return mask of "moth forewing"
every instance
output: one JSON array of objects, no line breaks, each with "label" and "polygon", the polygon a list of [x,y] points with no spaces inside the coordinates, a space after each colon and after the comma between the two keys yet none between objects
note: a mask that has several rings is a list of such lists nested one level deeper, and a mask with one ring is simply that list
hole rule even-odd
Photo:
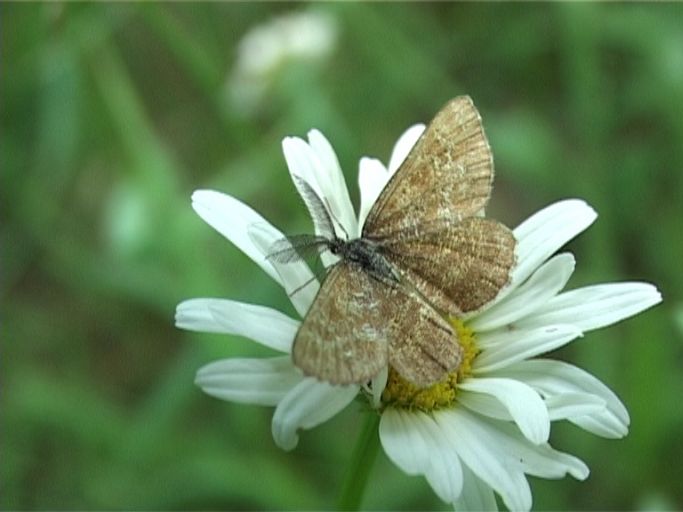
[{"label": "moth forewing", "polygon": [[405,282],[409,283],[435,307],[446,314],[457,316],[477,310],[495,298],[503,287],[508,283],[511,269],[515,261],[515,240],[512,231],[495,220],[478,217],[471,217],[459,222],[442,222],[438,228],[425,229],[421,234],[403,236],[399,234],[383,241],[383,249],[386,257],[400,272]]},{"label": "moth forewing", "polygon": [[475,215],[485,207],[490,195],[494,172],[492,154],[477,110],[468,96],[461,96],[452,100],[440,110],[419,139],[395,174],[385,187],[370,211],[363,228],[363,236],[373,238],[397,232],[440,219],[455,221]]},{"label": "moth forewing", "polygon": [[342,261],[332,267],[323,283],[294,340],[292,351],[293,361],[305,374],[335,384],[366,383],[387,365],[390,324],[385,317],[388,287],[383,283],[374,279],[359,266]]},{"label": "moth forewing", "polygon": [[462,347],[458,344],[457,335],[451,326],[438,311],[408,286],[396,287],[393,308],[395,317],[387,320],[393,324],[392,335],[389,344],[389,363],[401,376],[419,387],[427,387],[443,379],[445,375],[458,367],[462,359]]}]

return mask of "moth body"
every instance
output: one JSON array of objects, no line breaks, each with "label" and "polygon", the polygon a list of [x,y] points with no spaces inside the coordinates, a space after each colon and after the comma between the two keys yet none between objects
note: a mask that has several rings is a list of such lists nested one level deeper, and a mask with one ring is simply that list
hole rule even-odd
[{"label": "moth body", "polygon": [[381,281],[388,280],[398,282],[398,276],[397,272],[382,253],[381,246],[374,242],[363,238],[358,238],[347,241],[340,238],[335,238],[329,242],[329,251],[340,257],[344,262],[358,266],[364,271],[374,278]]}]

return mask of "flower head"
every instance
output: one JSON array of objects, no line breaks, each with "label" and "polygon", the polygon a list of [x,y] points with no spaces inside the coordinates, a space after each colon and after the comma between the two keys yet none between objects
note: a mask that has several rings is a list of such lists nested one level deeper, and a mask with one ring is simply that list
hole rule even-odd
[{"label": "flower head", "polygon": [[[580,338],[584,333],[619,321],[660,302],[661,296],[654,286],[642,282],[603,284],[562,292],[576,265],[570,253],[554,254],[566,243],[589,226],[596,219],[596,212],[580,199],[562,200],[536,213],[515,229],[517,260],[508,286],[488,306],[464,318],[450,318],[465,356],[457,370],[429,389],[417,389],[389,367],[366,385],[335,386],[304,376],[287,355],[260,359],[224,359],[200,368],[195,382],[207,393],[226,400],[276,406],[272,424],[274,441],[285,450],[296,447],[299,429],[309,429],[333,417],[361,392],[381,414],[379,437],[387,456],[408,475],[423,475],[441,499],[463,509],[495,509],[494,492],[500,495],[507,508],[528,510],[533,501],[526,475],[557,479],[569,474],[581,480],[588,476],[588,467],[574,456],[554,450],[548,443],[551,421],[567,420],[592,433],[609,438],[621,438],[628,432],[629,414],[616,395],[592,375],[568,363],[536,357]],[[362,158],[359,165],[360,207],[358,217],[354,212],[338,161],[328,141],[316,130],[309,132],[308,141],[287,137],[283,142],[284,154],[295,184],[305,181],[327,204],[341,231],[356,238],[374,201],[425,128],[420,124],[407,130],[396,144],[388,168],[375,159]],[[287,292],[302,319],[316,295],[319,285],[305,262],[279,263],[267,258],[269,247],[284,235],[254,211],[230,196],[212,191],[196,191],[192,203],[198,214],[251,258]],[[193,299],[179,304],[176,319],[179,328],[241,335],[288,355],[300,322],[270,308],[222,299]],[[332,254],[321,254],[325,266],[336,262]]]}]

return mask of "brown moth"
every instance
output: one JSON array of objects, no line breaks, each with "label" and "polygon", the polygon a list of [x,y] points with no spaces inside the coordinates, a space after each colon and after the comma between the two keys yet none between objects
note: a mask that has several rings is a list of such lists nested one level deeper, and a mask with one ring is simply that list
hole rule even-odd
[{"label": "brown moth", "polygon": [[305,374],[333,384],[365,383],[389,363],[404,378],[422,388],[437,382],[459,366],[463,355],[456,333],[446,318],[475,311],[493,299],[507,283],[514,260],[515,239],[511,231],[499,222],[479,216],[489,199],[494,172],[492,155],[478,112],[468,96],[452,99],[435,117],[384,189],[368,214],[359,239],[345,240],[336,236],[330,214],[313,189],[302,180],[297,183],[324,233],[319,235],[297,235],[280,240],[273,245],[269,259],[284,263],[327,249],[341,259],[331,267],[294,340],[292,360]]}]

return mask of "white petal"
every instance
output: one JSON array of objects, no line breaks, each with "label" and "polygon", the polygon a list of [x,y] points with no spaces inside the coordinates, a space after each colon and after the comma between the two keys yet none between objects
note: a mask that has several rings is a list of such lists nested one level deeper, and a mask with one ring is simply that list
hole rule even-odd
[{"label": "white petal", "polygon": [[492,488],[475,475],[466,465],[462,465],[463,475],[463,489],[461,495],[453,504],[456,511],[498,511],[498,506]]},{"label": "white petal", "polygon": [[388,168],[390,174],[395,173],[403,162],[425,129],[425,124],[416,124],[407,129],[399,138],[393,149]]},{"label": "white petal", "polygon": [[384,450],[390,460],[408,475],[417,475],[426,473],[429,462],[429,456],[427,452],[427,444],[420,432],[417,425],[420,421],[425,421],[426,415],[420,411],[410,412],[388,407],[383,413],[380,421],[379,430],[380,440]]},{"label": "white petal", "polygon": [[447,434],[446,439],[457,452],[462,462],[470,468],[475,475],[501,495],[506,506],[511,510],[530,510],[532,502],[532,497],[529,485],[524,475],[522,462],[506,453],[505,438],[501,439],[497,431],[491,426],[490,421],[483,420],[462,408],[454,408],[445,410],[435,411],[434,416],[437,422]]},{"label": "white petal", "polygon": [[362,157],[359,163],[358,182],[360,194],[359,224],[361,229],[370,210],[381,192],[388,181],[390,174],[384,166],[379,160],[366,157]]},{"label": "white petal", "polygon": [[[351,238],[358,236],[358,228],[356,219],[345,182],[335,155],[326,139],[318,132],[314,130],[308,133],[311,145],[296,137],[288,137],[284,139],[282,144],[285,157],[290,173],[303,179],[314,190],[329,209],[333,219],[343,224],[343,231],[335,221],[335,230],[338,236],[343,236],[345,230]],[[307,205],[315,221],[314,209]],[[316,233],[321,234],[319,225],[316,221]],[[294,180],[298,190],[299,184]],[[305,200],[305,195],[299,192]]]},{"label": "white petal", "polygon": [[[326,210],[330,215],[330,220],[337,236],[344,236],[344,230],[352,236],[352,226],[339,227],[339,222],[343,222],[339,212],[334,206],[334,190],[331,186],[329,177],[315,151],[302,139],[295,137],[287,137],[282,141],[283,151],[292,177],[298,177],[311,187],[322,202]],[[329,236],[327,218],[320,218],[317,205],[310,203],[309,195],[302,189],[302,185],[299,180],[293,179],[296,188],[309,211],[314,223],[315,233],[319,235]],[[338,258],[329,251],[323,251],[320,255],[321,260],[326,267],[335,263]],[[357,222],[354,217],[353,223]]]},{"label": "white petal", "polygon": [[[587,478],[589,471],[586,465],[576,457],[552,449],[548,444],[532,445],[511,424],[497,421],[485,421],[461,408],[435,412],[436,421],[450,432],[449,441],[454,444],[462,459],[477,476],[502,496],[507,507],[511,510],[528,510],[531,506],[531,494],[524,473],[546,478],[561,478],[568,474],[580,480]],[[468,473],[465,469],[465,488],[463,492],[467,492],[468,480]]]},{"label": "white petal", "polygon": [[196,332],[213,333],[226,333],[224,326],[218,322],[209,309],[209,305],[214,301],[218,301],[221,299],[208,299],[198,298],[184,301],[179,304],[176,309],[175,320],[175,324],[178,328]]},{"label": "white petal", "polygon": [[470,378],[458,385],[460,390],[490,395],[496,398],[507,410],[524,435],[534,444],[539,444],[548,441],[550,429],[550,422],[547,409],[541,397],[529,386],[517,380],[496,378]]},{"label": "white petal", "polygon": [[252,209],[240,201],[226,194],[210,190],[196,190],[192,196],[192,206],[200,217],[234,244],[263,269],[268,275],[279,283],[280,280],[274,268],[266,258],[267,252],[255,246],[248,232],[248,227],[257,224],[266,232],[273,241],[282,238],[283,234]]},{"label": "white petal", "polygon": [[[581,218],[590,219],[591,223],[597,216],[596,212],[584,201],[580,199],[565,199],[552,204],[537,212],[527,219],[514,230],[515,235],[520,242],[539,235],[541,232],[546,231],[552,226],[568,229],[566,225],[569,223],[575,224],[577,228],[582,223],[578,221]],[[574,235],[565,235],[562,245],[571,239]],[[585,228],[575,232],[580,233]],[[541,239],[547,239],[543,235]]]},{"label": "white petal", "polygon": [[176,313],[176,326],[185,329],[203,332],[212,332],[236,335],[248,338],[270,348],[286,353],[290,353],[291,345],[300,323],[295,320],[272,308],[223,299],[200,299],[186,300],[178,305]]},{"label": "white petal", "polygon": [[584,393],[564,393],[566,394],[549,396],[545,401],[551,421],[563,420],[569,418],[589,415],[602,414],[606,411],[606,404],[605,400],[595,395]]},{"label": "white petal", "polygon": [[529,444],[512,425],[499,422],[489,424],[489,429],[496,434],[494,440],[506,455],[520,464],[522,469],[525,473],[544,478],[563,478],[568,474],[579,480],[584,480],[589,475],[589,469],[581,460],[571,455],[555,450],[546,443],[537,446]]},{"label": "white petal", "polygon": [[662,301],[661,295],[653,285],[647,283],[631,282],[624,282],[589,286],[563,293],[551,299],[531,316],[520,321],[519,325],[530,326],[541,325],[549,323],[559,323],[570,322],[584,331],[595,329],[609,325],[636,314]]},{"label": "white petal", "polygon": [[324,195],[329,201],[335,215],[345,228],[350,237],[354,238],[360,235],[354,210],[350,198],[348,188],[337,157],[331,145],[321,132],[312,129],[308,134],[309,144],[318,157],[322,165],[318,169],[317,178]]},{"label": "white petal", "polygon": [[514,421],[507,408],[498,400],[494,397],[486,394],[463,391],[458,393],[458,402],[466,408],[483,416],[499,420],[508,421]]},{"label": "white petal", "polygon": [[385,367],[372,379],[370,393],[372,397],[372,404],[374,408],[378,408],[381,404],[381,397],[384,390],[386,386],[388,379],[388,367]]},{"label": "white petal", "polygon": [[[525,471],[529,474],[544,478],[563,478],[568,474],[578,480],[584,480],[588,478],[590,471],[587,465],[580,459],[572,455],[555,450],[548,443],[540,446],[535,446],[527,451],[528,455],[523,459],[525,463]],[[541,461],[546,462],[544,467]],[[529,448],[527,444],[522,446]]]},{"label": "white petal", "polygon": [[481,335],[480,346],[483,350],[475,359],[473,363],[473,374],[480,375],[504,368],[514,363],[557,349],[582,335],[581,331],[573,325],[549,325],[534,329],[521,329],[515,328],[511,330],[502,329]]},{"label": "white petal", "polygon": [[380,421],[379,433],[381,442],[389,458],[401,469],[409,475],[423,474],[439,498],[448,503],[452,503],[460,495],[462,488],[462,470],[457,454],[452,447],[444,442],[444,434],[431,416],[419,411],[407,411],[390,408],[385,410]]},{"label": "white petal", "polygon": [[608,412],[607,414],[596,414],[596,413],[567,418],[570,422],[587,431],[604,438],[613,439],[620,439],[624,437],[628,434],[628,425],[621,422]]},{"label": "white petal", "polygon": [[[276,273],[279,281],[288,295],[294,307],[302,318],[305,316],[317,293],[319,288],[319,284],[317,280],[306,263],[302,261],[295,261],[288,263],[283,263],[273,262],[272,267]],[[252,225],[249,229],[249,234],[255,246],[260,249],[267,252],[273,242],[269,236],[268,232],[261,229],[262,225]]]},{"label": "white petal", "polygon": [[209,309],[219,323],[224,326],[227,332],[249,338],[266,346],[290,354],[292,342],[301,323],[276,310],[267,307],[242,303],[228,300],[221,300],[209,304]]},{"label": "white petal", "polygon": [[582,200],[572,199],[555,203],[538,212],[524,222],[513,231],[518,243],[516,248],[517,262],[511,273],[511,284],[500,293],[496,300],[500,301],[533,273],[537,267],[566,243],[588,227],[597,217],[596,212]]},{"label": "white petal", "polygon": [[[317,158],[311,149],[305,141],[297,137],[286,137],[282,142],[283,151],[288,167],[291,176],[299,178],[307,183],[324,202],[324,194],[317,179],[317,167],[315,161]],[[314,222],[315,230],[316,234],[323,234],[324,225],[321,225],[322,220],[317,217],[314,207],[306,202],[307,195],[300,189],[300,185],[296,179],[292,179],[296,188],[305,203]]]},{"label": "white petal", "polygon": [[440,427],[431,416],[425,415],[426,421],[418,422],[418,427],[427,443],[428,468],[425,474],[427,481],[440,499],[447,503],[453,503],[461,493],[463,484],[462,467],[457,453],[450,444],[444,441],[445,434]]},{"label": "white petal", "polygon": [[349,386],[333,386],[310,377],[304,379],[288,392],[278,405],[272,420],[272,434],[277,445],[283,449],[288,450],[294,449],[298,442],[298,428],[310,429],[328,420],[342,410],[352,401],[359,391],[359,387],[355,385]]},{"label": "white petal", "polygon": [[561,396],[566,394],[579,393],[593,395],[603,400],[606,404],[606,409],[589,414],[567,418],[572,422],[588,431],[601,436],[611,438],[620,438],[626,435],[630,421],[628,412],[616,395],[598,379],[581,369],[564,362],[544,359],[538,359],[517,363],[503,370],[492,373],[499,377],[522,380],[539,391],[544,397]]},{"label": "white petal", "polygon": [[[594,395],[583,393],[570,393],[561,395],[555,395],[544,400],[551,421],[563,420],[572,417],[597,414],[604,412],[606,405],[604,400]],[[458,401],[469,409],[482,415],[498,420],[509,421],[513,419],[509,412],[500,401],[491,396],[480,393],[471,393],[467,392],[459,394]]]},{"label": "white petal", "polygon": [[495,329],[512,323],[526,316],[547,304],[548,300],[555,296],[558,292],[564,288],[574,269],[575,263],[574,257],[568,253],[564,253],[555,256],[538,268],[529,279],[503,300],[499,301],[488,309],[467,323],[477,332]]},{"label": "white petal", "polygon": [[273,358],[255,359],[247,359],[233,358],[217,361],[204,366],[197,372],[195,383],[206,393],[217,398],[229,401],[261,405],[274,406],[302,379],[301,373],[292,365],[291,359],[287,356]]}]

